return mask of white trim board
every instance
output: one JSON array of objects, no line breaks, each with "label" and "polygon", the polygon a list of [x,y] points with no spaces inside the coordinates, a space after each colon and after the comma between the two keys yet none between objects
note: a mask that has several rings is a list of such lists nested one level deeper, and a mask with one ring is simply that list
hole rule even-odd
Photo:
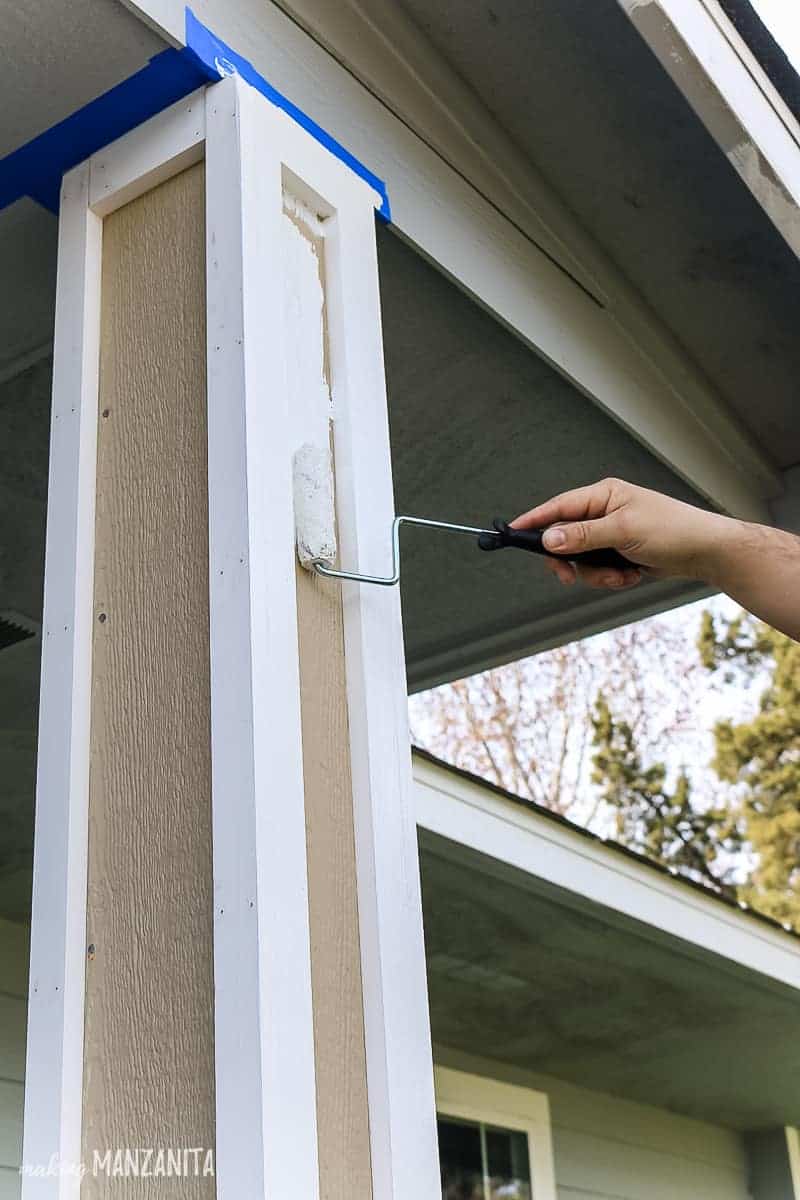
[{"label": "white trim board", "polygon": [[417,821],[420,828],[522,872],[535,879],[644,924],[700,950],[755,972],[779,984],[800,990],[800,940],[702,894],[678,880],[670,879],[594,840],[562,826],[489,789],[417,757],[413,764]]},{"label": "white trim board", "polygon": [[633,24],[664,67],[794,253],[800,254],[800,127],[719,6],[710,0],[618,0]]},{"label": "white trim board", "polygon": [[[237,1197],[263,1177],[267,1196],[317,1195],[312,1024],[301,724],[297,648],[292,460],[299,421],[289,420],[287,377],[293,369],[283,325],[284,290],[299,301],[281,232],[285,199],[304,203],[324,226],[324,269],[338,526],[343,561],[363,571],[382,552],[393,506],[375,239],[375,208],[381,197],[286,115],[234,76],[207,91],[207,118],[212,694],[212,757],[214,768],[215,973],[217,1010],[218,1178],[226,1170],[226,1194]],[[344,593],[344,629],[373,1200],[435,1194],[437,1184],[433,1081],[408,734],[401,618],[398,591],[353,588]],[[319,340],[320,306],[310,301],[301,313]]]},{"label": "white trim board", "polygon": [[[277,7],[254,0],[242,0],[233,7],[216,0],[197,4],[199,17],[268,76],[269,80],[388,183],[394,225],[404,237],[680,475],[717,506],[743,517],[767,521],[766,499],[781,492],[780,475],[718,397],[700,379],[684,357],[666,349],[664,341],[645,336],[636,322],[599,306],[531,241],[529,236],[429,146]],[[174,0],[128,0],[130,7],[177,41],[183,38],[183,16]]]},{"label": "white trim board", "polygon": [[207,89],[207,375],[209,435],[209,547],[215,1018],[216,1160],[218,1195],[318,1195],[314,1055],[291,493],[290,459],[273,431],[286,425],[281,328],[283,298],[278,256],[282,199],[279,160],[266,150],[277,140],[268,103],[235,78]]},{"label": "white trim board", "polygon": [[[90,166],[86,162],[65,175],[61,192],[47,520],[34,852],[23,1163],[47,1167],[53,1154],[61,1163],[79,1163],[81,1151],[88,808],[96,447],[100,315],[101,219],[89,208]],[[23,1176],[23,1200],[77,1200],[79,1183],[75,1175],[61,1174],[52,1179]]]}]

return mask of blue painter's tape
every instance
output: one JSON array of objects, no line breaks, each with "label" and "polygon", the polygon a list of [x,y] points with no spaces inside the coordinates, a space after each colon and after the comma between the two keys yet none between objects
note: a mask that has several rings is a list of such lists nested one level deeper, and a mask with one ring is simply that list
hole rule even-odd
[{"label": "blue painter's tape", "polygon": [[293,119],[379,193],[382,201],[378,216],[390,220],[389,197],[384,183],[256,72],[252,65],[215,36],[186,8],[186,48],[165,50],[153,57],[140,71],[0,160],[0,210],[28,195],[54,213],[58,210],[62,174],[81,161],[199,87],[235,72]]},{"label": "blue painter's tape", "polygon": [[388,193],[385,183],[380,179],[344,147],[294,104],[269,84],[267,80],[256,71],[252,64],[219,39],[197,19],[190,7],[186,7],[185,12],[187,52],[195,54],[199,68],[214,73],[217,78],[236,73],[276,106],[285,112],[327,149],[370,185],[382,197],[378,213],[387,223],[391,218]]},{"label": "blue painter's tape", "polygon": [[217,76],[202,65],[196,56],[186,54],[185,50],[165,49],[138,72],[7,156],[0,161],[0,209],[25,196],[31,196],[49,210],[57,213],[61,180],[65,172],[101,148]]}]

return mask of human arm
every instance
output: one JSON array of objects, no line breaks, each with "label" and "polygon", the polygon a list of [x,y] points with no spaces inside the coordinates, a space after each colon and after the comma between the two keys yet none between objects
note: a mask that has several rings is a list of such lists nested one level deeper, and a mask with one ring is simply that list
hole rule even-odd
[{"label": "human arm", "polygon": [[[637,584],[642,572],[661,578],[676,576],[700,580],[732,597],[748,610],[796,640],[800,640],[800,538],[784,531],[719,515],[615,478],[560,494],[512,521],[513,528],[549,528],[543,537],[546,548],[564,558],[545,559],[550,570],[565,584],[579,578],[592,587],[619,589]],[[638,566],[622,571],[609,568],[574,567],[569,556],[584,550],[612,547]]]}]

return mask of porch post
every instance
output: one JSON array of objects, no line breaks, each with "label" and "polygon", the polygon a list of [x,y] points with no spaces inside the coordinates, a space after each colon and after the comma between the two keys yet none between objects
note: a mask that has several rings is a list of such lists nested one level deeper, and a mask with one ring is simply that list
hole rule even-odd
[{"label": "porch post", "polygon": [[130,1188],[123,1175],[140,1174],[142,1195],[213,1196],[214,1088],[207,481],[205,235],[202,147],[205,102],[202,93],[189,98],[67,174],[61,195],[46,560],[22,1185],[24,1199],[73,1200]]},{"label": "porch post", "polygon": [[[399,596],[395,590],[359,588],[309,576],[296,565],[292,487],[292,457],[302,444],[332,445],[341,561],[357,570],[378,571],[387,566],[393,503],[374,226],[377,193],[307,132],[235,76],[210,89],[208,102],[209,440],[211,551],[212,738],[214,813],[217,1136],[220,1196],[242,1195],[231,1183],[241,1169],[242,1079],[262,1091],[266,1144],[283,1137],[305,1145],[315,1117],[302,1107],[310,1085],[314,1089],[320,1194],[333,1200],[436,1200],[439,1190],[433,1082]],[[251,1029],[271,1049],[269,1065],[291,1058],[298,1074],[293,1095],[270,1095],[268,1071],[256,1080],[249,1047]],[[244,792],[230,787],[244,736],[255,767]],[[301,914],[309,919],[310,986],[284,987],[287,968],[299,982],[306,953]],[[250,921],[240,864],[247,862],[257,889],[255,921]],[[243,980],[258,981],[260,1004],[253,1006]]]},{"label": "porch post", "polygon": [[[341,559],[358,570],[380,571],[387,563],[393,506],[374,229],[376,192],[307,130],[233,76],[181,102],[100,152],[66,176],[62,198],[47,555],[24,1156],[27,1165],[66,1168],[23,1180],[24,1200],[69,1200],[108,1193],[109,1179],[91,1174],[97,1152],[215,1149],[215,1173],[155,1180],[141,1194],[315,1200],[436,1200],[439,1191],[432,1065],[398,592],[347,587],[302,573],[295,554],[292,462],[299,445],[332,443]],[[91,1173],[82,1185],[73,1172],[82,1160]]]}]

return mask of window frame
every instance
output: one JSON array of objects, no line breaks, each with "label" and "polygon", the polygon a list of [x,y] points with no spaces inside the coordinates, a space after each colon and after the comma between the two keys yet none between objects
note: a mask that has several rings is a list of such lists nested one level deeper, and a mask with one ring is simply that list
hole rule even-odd
[{"label": "window frame", "polygon": [[525,1133],[527,1137],[532,1200],[557,1200],[551,1130],[549,1097],[543,1092],[435,1064],[434,1073],[437,1117],[459,1119]]}]

